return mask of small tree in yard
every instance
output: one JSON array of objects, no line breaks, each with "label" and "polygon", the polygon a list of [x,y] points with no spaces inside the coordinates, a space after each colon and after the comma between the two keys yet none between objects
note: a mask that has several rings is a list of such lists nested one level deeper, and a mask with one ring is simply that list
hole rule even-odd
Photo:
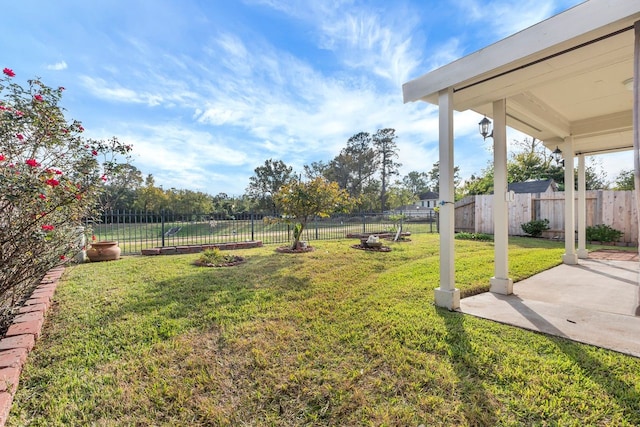
[{"label": "small tree in yard", "polygon": [[4,68],[0,84],[0,321],[11,313],[13,304],[21,299],[40,279],[46,271],[80,251],[81,219],[89,215],[97,204],[99,194],[117,168],[116,158],[126,159],[131,147],[119,143],[116,139],[101,141],[86,139],[81,136],[84,129],[79,121],[66,121],[62,107],[57,106],[65,88],[50,88],[37,79],[28,81],[25,88],[14,82],[15,73],[10,69]]},{"label": "small tree in yard", "polygon": [[294,225],[294,239],[290,249],[296,250],[301,236],[309,221],[316,216],[327,217],[332,213],[348,210],[353,204],[353,200],[345,190],[339,188],[338,183],[325,181],[321,176],[307,182],[296,180],[284,185],[274,196],[274,202],[280,210]]}]

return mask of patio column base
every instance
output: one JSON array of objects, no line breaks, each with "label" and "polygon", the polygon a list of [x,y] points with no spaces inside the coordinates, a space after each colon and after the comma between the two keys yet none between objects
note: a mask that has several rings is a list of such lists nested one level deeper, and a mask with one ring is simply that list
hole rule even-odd
[{"label": "patio column base", "polygon": [[574,253],[573,254],[569,254],[565,253],[564,255],[563,253],[562,259],[563,263],[569,265],[577,265],[578,263],[578,255]]},{"label": "patio column base", "polygon": [[505,295],[509,295],[513,293],[513,280],[508,278],[507,279],[492,277],[490,280],[490,292]]},{"label": "patio column base", "polygon": [[439,287],[434,290],[435,302],[436,306],[446,308],[449,310],[455,310],[460,308],[460,290],[456,288],[452,289],[443,289]]},{"label": "patio column base", "polygon": [[586,250],[578,249],[577,254],[578,258],[581,259],[587,259],[589,254],[588,250]]}]

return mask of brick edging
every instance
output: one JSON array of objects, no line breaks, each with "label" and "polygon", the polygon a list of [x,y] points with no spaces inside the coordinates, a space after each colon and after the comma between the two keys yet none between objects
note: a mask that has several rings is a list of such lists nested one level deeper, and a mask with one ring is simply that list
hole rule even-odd
[{"label": "brick edging", "polygon": [[197,245],[169,246],[144,249],[141,250],[142,255],[160,255],[183,254],[198,253],[208,249],[230,250],[256,248],[263,246],[262,241],[258,240],[259,241],[250,241],[226,243],[220,243]]},{"label": "brick edging", "polygon": [[36,341],[40,336],[46,313],[50,307],[58,282],[64,271],[64,267],[60,266],[48,271],[34,290],[29,298],[19,310],[18,314],[14,318],[5,335],[0,341],[0,427],[4,426],[9,415],[14,395],[17,389],[20,375],[29,353],[33,348]]}]

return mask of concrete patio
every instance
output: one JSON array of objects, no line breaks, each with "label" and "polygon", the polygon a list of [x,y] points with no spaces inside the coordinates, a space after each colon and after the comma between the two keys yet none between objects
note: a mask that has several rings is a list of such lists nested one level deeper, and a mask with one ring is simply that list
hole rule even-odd
[{"label": "concrete patio", "polygon": [[610,254],[593,252],[588,259],[582,259],[578,265],[560,265],[514,284],[513,295],[501,295],[488,292],[462,299],[459,312],[592,345],[640,357],[640,288],[639,284],[640,266],[635,253]]}]

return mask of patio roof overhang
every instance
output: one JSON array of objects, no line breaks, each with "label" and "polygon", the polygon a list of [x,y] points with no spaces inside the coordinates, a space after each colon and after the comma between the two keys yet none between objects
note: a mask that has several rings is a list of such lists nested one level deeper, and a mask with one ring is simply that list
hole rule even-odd
[{"label": "patio roof overhang", "polygon": [[453,87],[453,109],[457,111],[472,110],[492,118],[492,102],[498,99],[506,99],[506,120],[508,126],[540,140],[551,150],[572,135],[575,154],[592,154],[633,149],[633,93],[631,89],[634,70],[634,22],[640,20],[640,1],[619,1],[589,0],[485,48],[426,74],[403,85],[404,102],[423,101],[438,105],[438,91]]}]

